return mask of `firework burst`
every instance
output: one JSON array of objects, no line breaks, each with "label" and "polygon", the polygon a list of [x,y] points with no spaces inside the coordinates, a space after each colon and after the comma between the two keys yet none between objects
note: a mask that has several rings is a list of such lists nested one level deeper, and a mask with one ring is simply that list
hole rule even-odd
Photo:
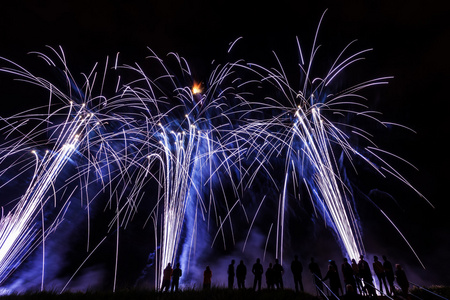
[{"label": "firework burst", "polygon": [[[335,232],[344,252],[351,259],[365,252],[351,185],[346,176],[346,166],[356,170],[355,161],[360,159],[384,177],[392,175],[411,187],[410,183],[383,159],[383,155],[394,156],[377,147],[364,127],[355,125],[354,119],[364,119],[384,125],[366,105],[364,91],[372,87],[386,84],[391,77],[374,78],[340,89],[337,83],[344,72],[361,60],[370,49],[351,53],[352,43],[345,47],[325,73],[317,76],[314,68],[319,50],[316,33],[311,53],[306,60],[298,41],[300,76],[299,84],[292,84],[277,56],[278,65],[273,68],[240,60],[216,66],[206,83],[196,83],[186,60],[174,53],[164,60],[151,51],[144,67],[138,64],[119,65],[119,55],[112,62],[107,57],[103,70],[97,64],[78,81],[70,72],[62,49],[51,49],[56,61],[42,53],[36,53],[52,68],[58,71],[64,83],[58,86],[6,59],[1,59],[8,65],[0,70],[44,89],[49,95],[49,105],[1,119],[3,138],[0,150],[0,161],[3,190],[19,178],[27,178],[25,192],[14,199],[8,199],[8,207],[0,222],[0,284],[41,244],[45,252],[45,242],[63,220],[73,199],[80,199],[86,213],[87,227],[87,258],[74,273],[63,290],[109,235],[116,237],[114,289],[118,270],[120,228],[127,228],[144,202],[151,202],[148,220],[154,229],[155,286],[160,286],[162,270],[169,263],[181,262],[184,269],[189,269],[190,260],[194,257],[200,227],[207,228],[209,237],[200,237],[213,245],[220,235],[226,248],[225,226],[229,225],[231,238],[235,244],[233,213],[236,208],[242,208],[249,235],[257,214],[249,223],[242,198],[246,193],[253,193],[254,183],[263,177],[279,195],[277,200],[275,256],[283,261],[286,205],[289,197],[299,198],[299,189],[305,189],[317,215]],[[92,247],[90,239],[91,205],[95,202],[114,212],[105,237]],[[45,253],[42,263],[42,290],[44,286]],[[257,211],[268,201],[262,195]],[[353,145],[353,140],[364,140],[364,145]],[[272,233],[272,226],[267,235],[267,241]],[[47,220],[50,211],[53,218]]]}]

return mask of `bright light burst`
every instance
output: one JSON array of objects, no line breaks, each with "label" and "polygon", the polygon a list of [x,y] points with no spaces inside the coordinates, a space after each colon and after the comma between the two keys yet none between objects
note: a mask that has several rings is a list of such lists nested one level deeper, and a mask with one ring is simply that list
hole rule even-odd
[{"label": "bright light burst", "polygon": [[[4,179],[1,187],[12,185],[16,178],[29,177],[28,187],[0,222],[0,283],[4,283],[15,268],[40,245],[45,250],[45,241],[63,220],[72,198],[80,198],[90,221],[90,207],[94,200],[115,211],[108,233],[116,232],[116,269],[114,280],[115,290],[119,252],[120,228],[126,228],[144,201],[151,201],[153,209],[148,214],[154,229],[155,261],[155,285],[159,286],[163,269],[169,263],[182,262],[184,268],[188,267],[197,239],[197,228],[203,224],[210,230],[212,244],[220,234],[225,244],[225,224],[229,224],[234,243],[233,210],[245,206],[241,196],[252,191],[252,186],[258,178],[267,177],[275,190],[279,191],[275,256],[283,260],[285,213],[288,198],[300,194],[290,191],[305,188],[316,212],[334,232],[348,258],[356,258],[365,251],[351,187],[345,175],[345,165],[353,166],[355,158],[365,162],[383,176],[393,175],[411,187],[410,183],[382,159],[382,155],[392,155],[372,144],[369,132],[347,122],[351,118],[365,118],[380,123],[362,102],[366,100],[361,92],[371,87],[386,84],[390,77],[370,79],[339,90],[337,82],[347,68],[362,60],[367,50],[349,53],[352,42],[342,51],[324,76],[315,77],[314,68],[318,50],[316,34],[310,56],[305,60],[299,43],[301,81],[298,86],[292,85],[279,60],[276,69],[242,61],[229,62],[215,68],[205,86],[194,82],[188,63],[172,52],[168,63],[153,53],[148,59],[153,63],[150,73],[139,65],[120,65],[117,58],[112,64],[107,58],[102,72],[96,64],[79,85],[69,70],[62,50],[52,50],[57,59],[38,53],[50,67],[59,70],[65,79],[65,86],[61,88],[6,59],[1,70],[45,89],[50,96],[48,106],[2,119],[4,136],[0,150],[0,173]],[[354,135],[368,142],[369,146],[351,145]],[[92,248],[88,231],[87,248],[90,256],[105,239]],[[49,210],[56,215],[48,225],[44,217]],[[43,259],[41,288],[44,289],[45,260]],[[271,174],[282,166],[281,179]],[[156,195],[148,192],[156,185]]]},{"label": "bright light burst", "polygon": [[202,85],[194,82],[192,89],[192,93],[195,95],[196,94],[200,94],[202,91],[201,86]]}]

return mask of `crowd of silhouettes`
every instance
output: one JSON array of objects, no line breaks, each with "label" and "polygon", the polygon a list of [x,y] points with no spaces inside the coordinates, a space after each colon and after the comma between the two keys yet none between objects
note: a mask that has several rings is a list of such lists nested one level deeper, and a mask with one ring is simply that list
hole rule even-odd
[{"label": "crowd of silhouettes", "polygon": [[[336,298],[342,297],[347,300],[352,300],[362,296],[376,297],[377,293],[372,275],[372,270],[376,277],[379,288],[378,292],[383,295],[393,296],[395,290],[394,283],[395,279],[400,288],[403,296],[409,299],[408,293],[409,283],[405,272],[399,264],[394,265],[396,270],[384,254],[382,263],[377,256],[373,257],[372,269],[364,257],[364,255],[361,255],[358,262],[354,259],[349,262],[347,258],[343,258],[340,269],[334,260],[329,260],[326,274],[323,278],[319,264],[311,257],[308,267],[311,274],[316,291],[319,296],[326,295]],[[264,268],[259,258],[257,258],[251,269],[254,278],[253,283],[253,291],[261,291],[263,275],[265,275],[267,289],[284,289],[283,281],[284,268],[276,258],[274,264],[270,263],[264,273]],[[235,277],[238,289],[246,289],[245,283],[247,274],[247,267],[242,259],[235,269],[235,260],[233,259],[229,265],[227,270],[228,280],[228,288],[233,290]],[[161,291],[168,291],[171,283],[171,291],[178,291],[179,283],[182,273],[179,262],[174,270],[169,262],[164,270]],[[304,292],[303,280],[302,278],[303,266],[296,254],[290,266],[294,282],[296,292]],[[208,290],[211,288],[212,271],[208,265],[203,274],[203,289]],[[342,274],[345,290],[343,289],[339,272]]]},{"label": "crowd of silhouettes", "polygon": [[[360,296],[377,297],[377,292],[372,275],[372,272],[369,263],[365,260],[363,254],[357,263],[353,258],[350,264],[345,257],[341,265],[341,270],[345,287],[345,292],[343,291],[339,274],[339,270],[334,260],[329,260],[326,276],[322,277],[320,268],[312,257],[308,267],[313,277],[313,281],[318,295],[328,295],[337,299],[341,296],[347,300],[357,299]],[[395,291],[394,283],[395,279],[401,290],[401,294],[409,300],[408,288],[409,290],[409,282],[404,271],[400,265],[396,263],[396,268],[395,273],[391,263],[384,254],[382,263],[377,256],[373,257],[372,269],[378,281],[379,288],[378,293],[384,295],[393,296]],[[328,280],[327,289],[324,289],[323,283]]]}]

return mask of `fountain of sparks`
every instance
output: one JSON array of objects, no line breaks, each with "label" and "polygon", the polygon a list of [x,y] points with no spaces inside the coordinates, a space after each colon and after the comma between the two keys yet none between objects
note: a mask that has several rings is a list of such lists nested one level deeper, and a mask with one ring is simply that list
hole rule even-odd
[{"label": "fountain of sparks", "polygon": [[[260,77],[261,83],[268,83],[270,89],[277,92],[266,96],[265,100],[254,103],[259,111],[267,111],[262,115],[273,116],[269,118],[264,117],[246,125],[246,131],[251,133],[253,141],[260,147],[261,161],[270,163],[277,156],[286,157],[284,164],[284,179],[279,198],[275,256],[283,260],[284,233],[286,204],[288,196],[288,182],[292,182],[297,188],[304,183],[317,215],[321,215],[326,225],[332,228],[346,255],[350,258],[358,259],[359,255],[365,253],[356,210],[353,206],[354,201],[349,184],[344,178],[340,158],[342,152],[351,165],[355,157],[361,159],[383,176],[390,174],[412,188],[423,197],[409,182],[374,152],[378,150],[370,139],[370,134],[363,129],[341,121],[336,122],[326,116],[331,115],[365,117],[375,122],[384,123],[372,116],[372,112],[363,110],[366,106],[358,101],[364,98],[360,92],[373,86],[384,85],[392,77],[381,77],[358,83],[346,89],[335,91],[334,81],[350,66],[363,59],[362,55],[372,49],[364,50],[345,56],[353,42],[347,45],[334,62],[325,77],[313,77],[314,60],[319,48],[316,44],[322,16],[315,37],[309,61],[305,61],[300,44],[297,39],[298,48],[300,55],[300,68],[302,81],[298,90],[291,86],[279,58],[275,56],[280,69],[271,69],[255,64],[250,64],[244,67]],[[349,142],[354,135],[362,137],[370,143],[364,150],[377,160],[376,163],[364,155]]]},{"label": "fountain of sparks", "polygon": [[[6,59],[1,59],[13,66],[1,68],[1,72],[12,74],[22,80],[33,84],[47,91],[50,95],[49,106],[45,113],[42,108],[1,119],[7,124],[3,128],[6,137],[0,149],[0,164],[8,165],[2,169],[1,174],[5,175],[14,168],[22,170],[19,174],[4,183],[3,186],[10,184],[21,175],[32,172],[31,180],[25,192],[11,210],[0,220],[0,283],[4,283],[14,270],[41,244],[43,253],[41,289],[44,289],[45,261],[45,241],[63,220],[71,201],[71,197],[78,191],[82,190],[90,185],[87,178],[84,187],[81,178],[87,174],[90,168],[99,170],[99,165],[104,162],[95,162],[96,158],[89,160],[91,153],[103,139],[90,141],[90,137],[99,133],[100,121],[87,107],[85,103],[92,101],[92,87],[96,77],[96,73],[91,73],[91,77],[85,77],[85,94],[79,89],[68,69],[63,52],[59,53],[53,49],[63,67],[62,72],[65,78],[69,92],[65,93],[59,88],[43,78],[34,75],[22,67]],[[73,178],[67,178],[64,172],[69,161],[76,164],[75,153],[84,152],[88,158],[88,164],[80,167],[81,172]],[[48,208],[49,212],[57,210],[56,216],[51,224],[47,224],[44,208],[54,198],[53,208]],[[34,153],[35,160],[34,164],[22,159],[26,152]],[[37,53],[51,66],[57,68],[57,64],[46,55]],[[35,228],[39,213],[42,217],[40,235]],[[69,186],[75,180],[80,180],[81,186],[75,187]],[[44,155],[40,156],[40,148],[52,148],[46,151]],[[93,200],[89,198],[86,202],[86,209],[89,215],[89,202]],[[52,104],[53,98],[57,98],[61,102]],[[56,183],[61,176],[64,183]],[[81,100],[82,104],[75,103],[74,99]],[[66,196],[67,202],[60,198]],[[32,125],[35,120],[39,125]],[[53,107],[59,107],[54,112]],[[67,194],[67,190],[73,190]]]},{"label": "fountain of sparks", "polygon": [[[29,244],[34,237],[31,224],[50,198],[46,196],[48,192],[52,187],[54,182],[66,164],[68,160],[76,150],[80,142],[78,133],[89,123],[92,116],[80,110],[74,118],[76,120],[67,122],[52,151],[47,151],[43,158],[40,159],[36,151],[32,151],[36,158],[36,166],[33,178],[28,188],[12,211],[7,214],[1,221],[0,242],[0,265],[2,266],[0,270],[0,282],[3,282],[8,277],[11,266],[17,266],[22,256],[24,256]],[[43,227],[43,236],[42,241],[45,241],[45,231]]]},{"label": "fountain of sparks", "polygon": [[[215,196],[212,190],[219,173],[221,177],[217,180],[221,186],[229,177],[232,182],[233,172],[238,168],[233,164],[240,159],[240,149],[224,144],[232,132],[231,115],[236,110],[232,103],[238,97],[235,89],[228,85],[225,91],[220,88],[233,72],[234,64],[228,64],[216,69],[207,84],[207,90],[202,92],[199,85],[194,84],[192,90],[189,83],[183,86],[173,80],[163,61],[155,56],[155,61],[164,71],[163,75],[154,80],[138,67],[127,67],[146,79],[127,86],[126,91],[122,96],[124,99],[138,96],[146,104],[146,121],[140,130],[143,134],[134,140],[147,146],[148,171],[158,164],[158,175],[154,174],[159,186],[158,199],[154,210],[150,213],[155,232],[155,287],[161,284],[163,270],[168,263],[175,264],[179,253],[181,235],[184,227],[186,237],[184,243],[191,246],[182,248],[179,260],[183,269],[188,270],[191,254],[186,254],[195,242],[197,234],[195,228],[186,228],[185,216],[192,217],[189,224],[196,224],[199,219],[206,220],[211,214],[211,208],[217,213]],[[189,66],[174,53],[182,74],[178,78],[191,78]],[[226,191],[222,188],[224,199]],[[157,114],[149,113],[157,110]],[[209,203],[204,200],[209,197]]]},{"label": "fountain of sparks", "polygon": [[[162,278],[162,270],[166,267],[168,263],[174,264],[177,258],[179,244],[185,216],[189,192],[192,185],[196,185],[192,180],[192,172],[197,171],[202,171],[195,168],[195,164],[201,148],[198,144],[202,141],[202,132],[197,129],[195,125],[188,122],[188,131],[183,131],[180,133],[171,132],[167,133],[161,124],[162,136],[161,144],[164,152],[164,164],[162,164],[163,186],[164,184],[163,205],[162,228],[160,243],[160,259],[157,259],[156,274],[155,284],[160,285]],[[187,121],[190,118],[186,116]]]},{"label": "fountain of sparks", "polygon": [[361,253],[364,253],[362,240],[357,227],[357,222],[354,217],[354,213],[349,201],[346,197],[346,188],[342,179],[337,171],[336,159],[333,155],[330,144],[330,134],[325,128],[323,119],[320,114],[320,110],[316,108],[312,108],[312,118],[311,122],[305,122],[305,117],[304,112],[299,109],[296,113],[297,121],[293,129],[293,134],[300,138],[304,146],[302,150],[307,157],[313,169],[313,174],[312,183],[308,183],[312,191],[312,196],[318,203],[317,207],[323,207],[324,220],[331,220],[330,224],[338,235],[348,256],[352,259],[357,259]]}]

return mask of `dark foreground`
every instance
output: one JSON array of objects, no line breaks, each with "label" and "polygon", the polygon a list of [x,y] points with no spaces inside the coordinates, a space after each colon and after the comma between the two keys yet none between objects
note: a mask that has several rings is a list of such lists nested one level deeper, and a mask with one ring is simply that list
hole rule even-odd
[{"label": "dark foreground", "polygon": [[[230,290],[222,288],[214,288],[209,291],[193,290],[194,289],[185,290],[175,293],[164,293],[148,290],[123,290],[114,292],[104,292],[92,291],[71,293],[73,292],[67,292],[60,294],[56,292],[29,292],[22,294],[15,294],[0,296],[1,300],[166,300],[227,300],[320,300],[325,299],[317,297],[308,293],[296,293],[292,290],[275,291],[264,290],[259,292],[255,292],[251,290]],[[419,289],[415,289],[411,290],[410,300],[429,299],[434,299],[439,300],[450,299],[450,287],[445,286],[434,286],[426,289],[430,291]],[[383,297],[376,297],[380,300],[390,300],[389,298]],[[394,299],[405,299],[397,295]],[[346,299],[344,296],[340,299]],[[367,299],[361,297],[362,300]]]}]

